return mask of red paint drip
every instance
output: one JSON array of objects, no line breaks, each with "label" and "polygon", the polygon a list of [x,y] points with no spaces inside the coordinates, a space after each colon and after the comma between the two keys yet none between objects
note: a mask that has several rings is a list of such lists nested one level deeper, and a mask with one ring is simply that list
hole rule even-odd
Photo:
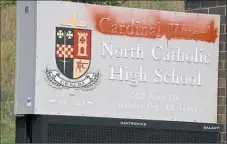
[{"label": "red paint drip", "polygon": [[[169,20],[165,19],[160,16],[160,12],[154,12],[150,13],[149,17],[145,18],[141,16],[142,17],[136,17],[132,20],[118,20],[122,17],[117,17],[115,13],[111,12],[109,8],[103,7],[92,7],[89,12],[94,23],[96,30],[104,34],[113,35],[120,35],[134,37],[138,37],[149,38],[153,39],[156,38],[160,38],[164,36],[168,39],[178,39],[191,40],[211,42],[213,43],[217,40],[218,36],[218,28],[215,27],[215,20],[208,17],[204,15],[200,15],[200,19],[194,15],[185,16],[185,19],[181,20]],[[153,20],[148,20],[150,16]],[[130,17],[130,15],[127,16]]]}]

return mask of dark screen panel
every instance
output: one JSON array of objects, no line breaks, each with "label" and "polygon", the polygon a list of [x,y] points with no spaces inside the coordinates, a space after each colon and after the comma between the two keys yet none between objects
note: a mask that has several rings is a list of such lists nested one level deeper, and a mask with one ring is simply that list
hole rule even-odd
[{"label": "dark screen panel", "polygon": [[141,128],[119,127],[113,127],[91,126],[85,126],[65,124],[48,124],[48,143],[213,143],[217,142],[217,133],[199,132],[186,131],[168,130],[163,130],[147,128]]}]

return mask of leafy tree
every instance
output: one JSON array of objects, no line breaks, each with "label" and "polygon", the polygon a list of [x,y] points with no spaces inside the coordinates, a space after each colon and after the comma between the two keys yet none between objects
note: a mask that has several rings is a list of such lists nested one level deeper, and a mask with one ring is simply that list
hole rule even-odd
[{"label": "leafy tree", "polygon": [[120,6],[128,0],[70,0],[73,2],[79,2],[93,4],[107,5],[116,6]]},{"label": "leafy tree", "polygon": [[[166,0],[71,0],[69,1],[75,2],[79,2],[93,4],[105,5],[118,6],[127,7],[136,8],[147,9],[160,10],[177,11],[184,11],[184,1],[180,0],[172,0],[174,1]],[[69,0],[64,0],[67,1]]]},{"label": "leafy tree", "polygon": [[16,4],[16,0],[9,0],[3,1],[5,0],[0,0],[0,8],[5,7],[11,5],[15,5]]}]

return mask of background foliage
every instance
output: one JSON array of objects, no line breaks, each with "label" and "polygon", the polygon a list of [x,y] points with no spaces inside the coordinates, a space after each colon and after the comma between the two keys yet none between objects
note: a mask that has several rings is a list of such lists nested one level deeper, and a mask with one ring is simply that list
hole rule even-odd
[{"label": "background foliage", "polygon": [[7,7],[13,5],[17,4],[16,3],[16,0],[6,0],[8,1],[1,0],[0,3],[0,8]]},{"label": "background foliage", "polygon": [[[15,135],[15,121],[13,113],[14,86],[15,61],[15,56],[16,22],[16,0],[9,0],[7,1],[0,1],[0,5],[1,11],[0,10],[1,17],[1,21],[0,30],[1,34],[0,38],[1,54],[1,71],[0,69],[1,77],[1,105],[0,103],[1,109],[1,143],[14,143]],[[184,1],[172,1],[148,0],[144,1],[128,0],[122,4],[122,1],[113,0],[109,1],[93,0],[81,0],[75,2],[81,2],[97,4],[110,5],[126,7],[142,8],[149,9],[165,10],[176,11],[184,11]]]}]

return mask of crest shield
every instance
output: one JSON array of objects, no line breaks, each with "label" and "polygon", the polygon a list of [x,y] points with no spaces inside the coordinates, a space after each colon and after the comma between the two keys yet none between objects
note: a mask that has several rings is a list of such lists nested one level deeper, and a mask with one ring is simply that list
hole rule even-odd
[{"label": "crest shield", "polygon": [[90,66],[91,58],[91,30],[83,29],[72,28],[56,27],[56,63],[59,70],[64,76],[70,79],[77,79],[83,76],[88,70]]}]

